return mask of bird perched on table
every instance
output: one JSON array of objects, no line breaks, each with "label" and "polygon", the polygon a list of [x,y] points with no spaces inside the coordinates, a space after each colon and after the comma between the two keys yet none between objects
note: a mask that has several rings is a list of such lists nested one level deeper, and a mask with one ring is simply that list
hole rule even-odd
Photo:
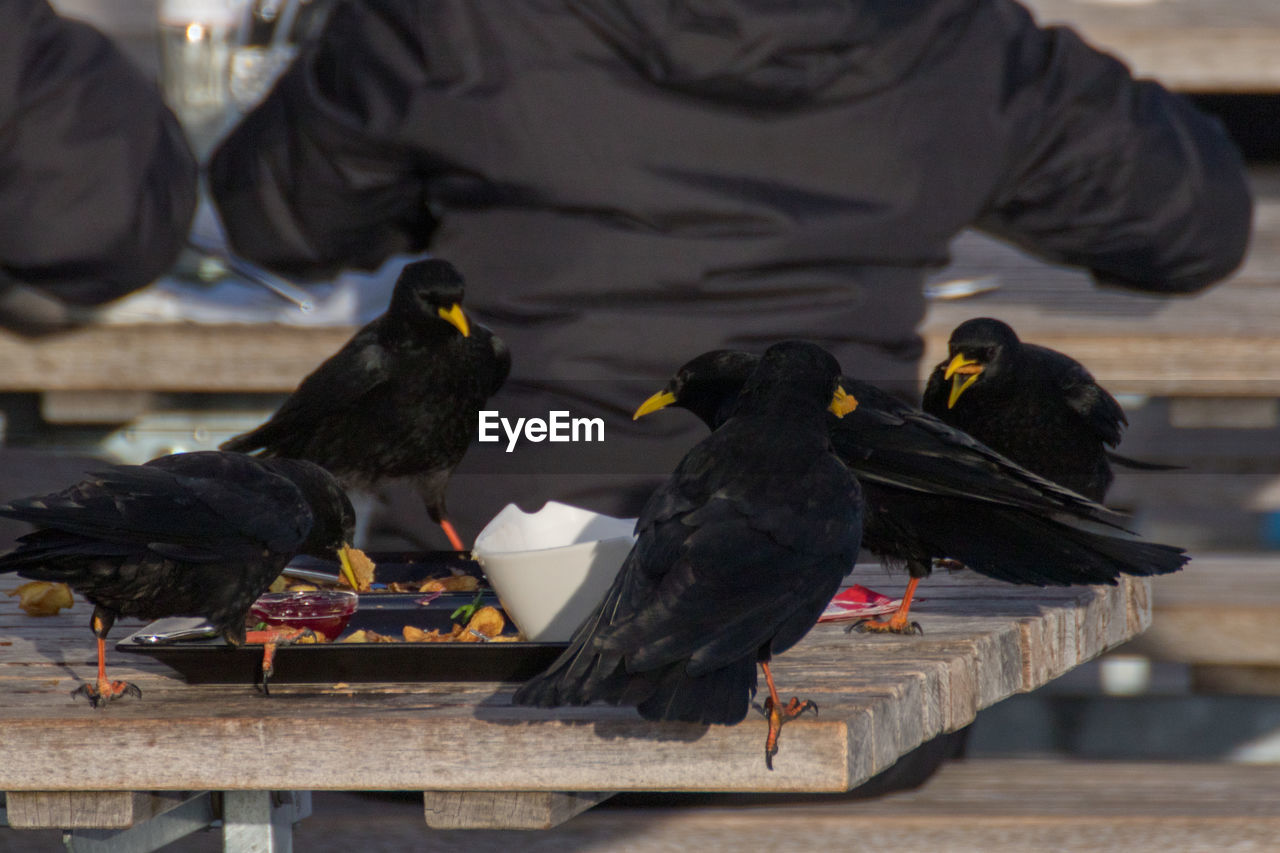
[{"label": "bird perched on table", "polygon": [[465,548],[447,517],[445,494],[449,479],[477,434],[479,407],[500,388],[511,368],[507,346],[486,328],[469,322],[461,307],[465,282],[451,264],[437,258],[407,264],[399,276],[386,312],[359,330],[344,346],[309,375],[264,425],[221,444],[222,449],[274,457],[306,459],[325,467],[349,487],[368,489],[388,478],[411,478],[433,521],[441,526],[456,550]]},{"label": "bird perched on table", "polygon": [[1055,350],[1021,341],[1009,325],[993,318],[975,318],[956,326],[949,339],[949,358],[935,367],[928,380],[921,408],[971,435],[1038,474],[1101,503],[1113,479],[1111,463],[1127,467],[1156,470],[1172,468],[1130,459],[1106,450],[1119,444],[1127,420],[1120,405],[1077,360]]},{"label": "bird perched on table", "polygon": [[[0,573],[14,572],[33,580],[67,583],[95,605],[90,624],[97,638],[98,674],[96,683],[77,688],[95,706],[125,694],[142,695],[134,684],[108,680],[105,671],[105,638],[118,616],[154,619],[172,616],[203,616],[233,646],[246,641],[246,617],[251,606],[296,554],[338,558],[349,581],[355,586],[347,554],[354,523],[353,508],[335,479],[320,467],[306,461],[258,459],[235,453],[204,451],[159,457],[142,465],[112,465],[57,493],[0,504],[0,515],[32,523],[38,529],[20,538],[16,548],[0,557]],[[270,673],[270,641],[264,654],[264,689]]]},{"label": "bird perched on table", "polygon": [[[871,385],[844,377],[840,384],[860,401],[856,411],[830,425],[833,447],[862,484],[865,506],[862,546],[889,563],[904,563],[911,577],[901,605],[887,620],[860,622],[859,629],[904,633],[919,629],[907,616],[919,581],[931,573],[934,559],[957,560],[977,572],[1008,582],[1041,585],[1115,583],[1120,574],[1149,575],[1175,571],[1187,561],[1182,549],[1135,540],[1124,531],[1122,516],[1031,472],[956,429]],[[680,368],[663,389],[639,406],[636,418],[669,406],[687,409],[714,430],[720,426],[760,357],[742,351],[716,350],[698,356]]]},{"label": "bird perched on table", "polygon": [[838,385],[839,365],[827,351],[805,342],[783,342],[768,349],[747,382],[730,417],[721,428],[690,450],[667,481],[652,494],[637,523],[638,539],[603,601],[575,634],[568,649],[546,672],[519,688],[516,703],[546,707],[603,701],[635,706],[645,719],[732,725],[744,719],[756,687],[755,665],[761,664],[770,693],[763,706],[770,723],[765,759],[771,768],[781,725],[814,705],[794,698],[783,706],[773,681],[768,661],[800,640],[815,623],[856,559],[861,532],[861,502],[857,482],[832,451],[826,421],[827,408],[840,415],[857,405]]}]

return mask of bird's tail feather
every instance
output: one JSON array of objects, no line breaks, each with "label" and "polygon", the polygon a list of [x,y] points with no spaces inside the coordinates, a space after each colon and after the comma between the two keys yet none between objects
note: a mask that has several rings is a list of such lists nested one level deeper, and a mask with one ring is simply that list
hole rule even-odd
[{"label": "bird's tail feather", "polygon": [[642,717],[649,720],[680,721],[707,724],[736,724],[746,717],[751,697],[756,691],[756,655],[751,654],[707,674],[694,677],[688,675],[683,661],[668,666],[654,672],[631,676],[629,690],[648,694],[634,703]]},{"label": "bird's tail feather", "polygon": [[972,516],[965,519],[936,519],[939,524],[958,523],[971,525],[968,536],[962,536],[958,529],[946,537],[948,555],[977,572],[1006,582],[1040,585],[1115,583],[1121,575],[1150,576],[1170,573],[1181,569],[1190,559],[1183,549],[1123,535],[1112,535],[1060,523],[1030,514],[1011,511],[993,513],[985,518],[994,522],[988,532],[981,531],[981,519]]},{"label": "bird's tail feather", "polygon": [[736,723],[745,717],[756,683],[754,654],[703,675],[691,677],[687,671],[688,661],[681,660],[642,672],[629,672],[623,653],[600,647],[596,636],[605,627],[603,615],[613,611],[607,601],[589,622],[581,627],[568,648],[546,671],[528,681],[517,690],[513,698],[515,704],[542,707],[582,705],[597,701],[618,705],[633,705],[645,719],[706,723]]}]

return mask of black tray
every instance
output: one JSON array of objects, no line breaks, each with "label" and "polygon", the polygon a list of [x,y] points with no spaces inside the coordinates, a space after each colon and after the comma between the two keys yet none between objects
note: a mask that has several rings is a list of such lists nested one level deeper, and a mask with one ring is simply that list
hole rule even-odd
[{"label": "black tray", "polygon": [[[400,638],[405,624],[427,630],[452,628],[451,613],[476,599],[475,593],[444,593],[424,604],[424,593],[361,593],[358,609],[336,642],[280,646],[277,651],[271,683],[437,681],[524,681],[546,669],[568,644],[539,642],[341,643],[342,638],[361,628]],[[162,619],[151,623],[115,644],[117,651],[147,655],[173,668],[189,683],[254,683],[261,680],[261,645],[230,646],[220,637],[193,639],[158,644],[143,642],[142,637],[200,623],[198,619]],[[441,565],[476,566],[456,552],[432,552],[408,556],[398,563],[384,555],[371,555],[378,564],[377,578],[382,581],[413,580],[440,574]],[[483,589],[478,606],[500,606],[495,594]],[[509,622],[504,633],[517,633]]]},{"label": "black tray", "polygon": [[[488,586],[480,566],[467,552],[451,551],[430,551],[426,552],[371,552],[367,555],[376,563],[375,587],[395,582],[413,582],[460,572],[473,575],[480,579],[483,586]],[[339,574],[338,562],[299,555],[290,563],[288,567],[321,572],[331,576],[337,582]]]}]

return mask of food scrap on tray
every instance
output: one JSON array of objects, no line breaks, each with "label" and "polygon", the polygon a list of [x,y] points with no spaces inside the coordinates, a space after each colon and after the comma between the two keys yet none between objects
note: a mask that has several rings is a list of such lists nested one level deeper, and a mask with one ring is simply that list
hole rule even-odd
[{"label": "food scrap on tray", "polygon": [[348,556],[351,570],[356,580],[356,591],[361,592],[369,591],[374,580],[376,567],[373,561],[361,550],[352,548],[348,552]]},{"label": "food scrap on tray", "polygon": [[403,593],[457,592],[472,592],[477,590],[479,586],[479,579],[473,575],[460,572],[456,572],[449,576],[433,578],[418,582],[392,582],[387,585],[388,591]]},{"label": "food scrap on tray", "polygon": [[[372,587],[376,581],[376,564],[367,554],[357,549],[351,549],[349,556],[352,572],[356,579],[358,593],[430,593],[474,592],[481,586],[481,579],[458,568],[443,569],[449,573],[423,579],[419,578],[390,580],[376,589]],[[351,588],[344,575],[335,576],[331,582],[317,578],[318,572],[305,573],[301,578],[286,571],[275,580],[269,591],[274,592],[293,592],[313,590],[329,587],[344,589]]]},{"label": "food scrap on tray", "polygon": [[479,642],[511,642],[521,639],[519,635],[502,635],[506,625],[506,619],[500,610],[489,605],[478,609],[465,626],[455,622],[449,632],[438,629],[425,630],[412,625],[405,625],[402,630],[403,640],[366,629],[357,630],[339,641],[343,643],[378,643],[401,642],[415,643],[456,642],[470,643]]}]

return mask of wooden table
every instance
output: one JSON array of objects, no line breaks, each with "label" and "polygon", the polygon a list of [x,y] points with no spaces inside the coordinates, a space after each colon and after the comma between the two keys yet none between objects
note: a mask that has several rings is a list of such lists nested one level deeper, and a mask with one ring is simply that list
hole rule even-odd
[{"label": "wooden table", "polygon": [[[775,664],[781,690],[816,700],[822,712],[787,725],[772,773],[763,764],[764,719],[755,715],[733,728],[644,722],[632,710],[603,707],[543,711],[509,706],[512,684],[436,683],[279,685],[266,699],[246,685],[187,685],[161,664],[111,651],[110,673],[138,683],[145,697],[94,711],[67,694],[95,671],[87,604],[38,620],[20,613],[9,598],[0,602],[0,791],[8,791],[8,818],[14,828],[129,826],[182,801],[171,792],[224,791],[227,798],[284,791],[343,790],[425,791],[426,822],[435,828],[552,826],[617,791],[840,792],[860,784],[924,741],[972,722],[977,711],[1012,694],[1032,690],[1145,629],[1150,616],[1147,582],[1047,590],[1008,586],[965,572],[937,575],[922,586],[923,599],[913,612],[926,629],[923,638],[846,635],[841,625],[820,625]],[[901,579],[865,565],[852,577],[889,594],[902,589]],[[132,626],[117,625],[114,637],[126,637]]]}]

